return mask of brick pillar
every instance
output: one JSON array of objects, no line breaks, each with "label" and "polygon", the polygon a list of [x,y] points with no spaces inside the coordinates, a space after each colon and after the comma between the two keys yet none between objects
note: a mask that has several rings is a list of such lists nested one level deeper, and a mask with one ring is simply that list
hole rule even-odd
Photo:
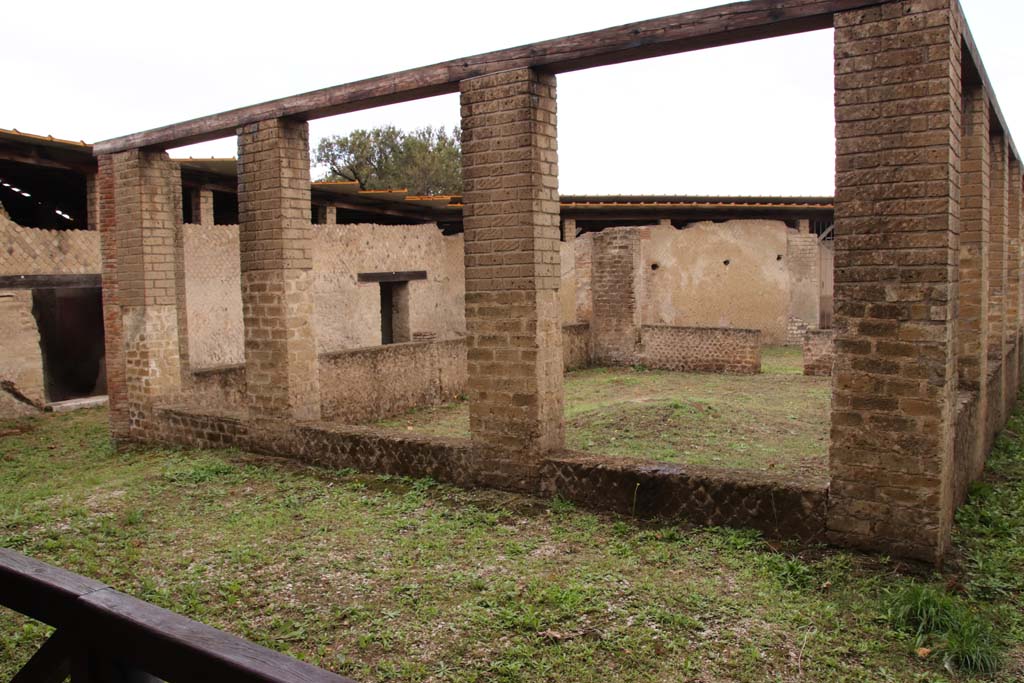
[{"label": "brick pillar", "polygon": [[1006,412],[1007,416],[1012,412],[1020,385],[1020,368],[1019,355],[1021,310],[1021,242],[1020,205],[1021,188],[1020,179],[1020,162],[1011,154],[1008,165],[1007,258],[1006,331],[1007,349]]},{"label": "brick pillar", "polygon": [[326,207],[325,224],[330,225],[337,224],[337,207],[331,205]]},{"label": "brick pillar", "polygon": [[97,171],[97,173],[87,173],[86,178],[87,225],[87,230],[95,230],[99,229],[100,221],[100,211],[99,207],[100,199],[100,191]]},{"label": "brick pillar", "polygon": [[959,252],[959,314],[957,319],[958,387],[978,394],[976,438],[967,463],[958,463],[964,483],[978,476],[984,464],[989,443],[987,432],[988,416],[988,284],[990,224],[990,181],[989,110],[988,99],[980,85],[966,91],[964,99],[961,175],[961,234]]},{"label": "brick pillar", "polygon": [[476,444],[515,454],[516,461],[533,469],[540,454],[564,447],[563,371],[559,295],[560,278],[559,239],[560,209],[557,188],[556,105],[555,78],[525,68],[462,81],[461,85],[466,283],[466,311],[471,433]]},{"label": "brick pillar", "polygon": [[956,382],[954,314],[957,291],[959,212],[959,144],[961,121],[961,21],[955,0],[902,0],[834,15],[837,161],[835,216],[835,314],[836,342],[830,452],[831,485],[827,525],[830,542],[932,560],[941,558],[948,546],[952,516],[953,431]]},{"label": "brick pillar", "polygon": [[1019,390],[1024,370],[1024,262],[1024,210],[1024,185],[1024,180],[1021,176],[1021,161],[1015,158],[1010,160],[1010,230],[1017,233],[1017,250],[1014,254],[1014,260],[1017,265],[1017,326],[1015,333],[1017,340],[1017,386]]},{"label": "brick pillar", "polygon": [[176,260],[180,252],[176,247],[181,220],[180,168],[164,153],[136,149],[113,155],[117,292],[120,306],[124,360],[124,383],[130,432],[145,431],[154,400],[174,394],[181,390],[181,374]]},{"label": "brick pillar", "polygon": [[214,225],[213,191],[205,187],[191,189],[191,206],[192,214],[189,221],[193,224],[202,225]]},{"label": "brick pillar", "polygon": [[605,229],[593,235],[591,286],[593,300],[591,326],[594,363],[607,365],[630,365],[638,362],[642,311],[642,254],[640,229],[622,227]]},{"label": "brick pillar", "polygon": [[1006,324],[1007,307],[1007,261],[1008,167],[1008,148],[1005,136],[992,130],[990,150],[990,250],[989,287],[989,343],[988,348],[991,380],[996,386],[990,388],[989,423],[989,436],[992,440],[1006,421],[1007,374],[1006,360],[1008,328]]},{"label": "brick pillar", "polygon": [[310,221],[310,184],[307,123],[278,119],[243,126],[238,132],[239,206],[240,250],[247,393],[247,404],[255,416],[303,419],[320,419],[320,398],[317,351],[313,322],[312,261],[313,233]]},{"label": "brick pillar", "polygon": [[575,324],[577,320],[576,303],[578,286],[575,255],[576,245],[576,220],[572,218],[567,218],[562,221],[562,241],[565,245],[561,266],[562,272],[561,286],[565,289],[561,294],[563,300],[562,311],[562,325],[568,325]]},{"label": "brick pillar", "polygon": [[97,194],[100,200],[98,206],[98,226],[100,231],[102,268],[102,298],[104,325],[105,358],[109,415],[112,439],[117,446],[129,439],[128,398],[125,371],[124,338],[118,271],[118,256],[117,221],[115,203],[115,184],[114,157],[107,155],[99,156],[96,180]]}]

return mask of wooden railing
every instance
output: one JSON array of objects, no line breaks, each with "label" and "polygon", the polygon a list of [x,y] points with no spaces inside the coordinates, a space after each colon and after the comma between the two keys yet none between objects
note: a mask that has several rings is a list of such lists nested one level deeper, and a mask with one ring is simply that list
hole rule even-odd
[{"label": "wooden railing", "polygon": [[110,586],[0,547],[0,604],[57,629],[14,677],[10,683],[59,683],[70,676],[72,683],[146,683],[151,681],[190,682],[202,681],[245,682],[354,683],[347,679],[116,591]]}]

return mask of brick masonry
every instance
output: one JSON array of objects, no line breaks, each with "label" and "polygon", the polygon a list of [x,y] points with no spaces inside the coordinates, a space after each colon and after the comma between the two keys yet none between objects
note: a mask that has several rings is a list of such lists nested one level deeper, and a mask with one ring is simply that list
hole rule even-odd
[{"label": "brick masonry", "polygon": [[99,274],[101,270],[100,247],[100,232],[86,230],[47,230],[21,226],[0,214],[0,275],[45,274]]},{"label": "brick masonry", "polygon": [[592,291],[592,339],[595,362],[601,365],[628,365],[636,362],[639,347],[642,318],[643,280],[640,275],[642,263],[641,235],[637,230],[629,228],[608,228],[593,236],[591,285]]},{"label": "brick masonry", "polygon": [[830,542],[932,560],[941,559],[949,543],[953,509],[952,472],[956,387],[955,315],[959,224],[961,97],[961,18],[954,0],[901,0],[876,7],[839,13],[834,16],[837,165],[835,211],[835,315],[836,341],[830,457],[831,484],[828,520]]},{"label": "brick masonry", "polygon": [[461,81],[461,94],[467,341],[471,433],[476,444],[514,454],[516,460],[535,463],[541,454],[564,446],[561,327],[560,322],[560,207],[558,203],[555,78],[524,68]]},{"label": "brick masonry", "polygon": [[835,356],[834,330],[810,330],[805,333],[803,344],[803,374],[809,376],[828,376],[832,375]]},{"label": "brick masonry", "polygon": [[692,328],[657,325],[646,325],[641,328],[641,345],[637,359],[644,367],[684,372],[707,372],[737,374],[756,374],[761,372],[761,341],[762,333],[758,330],[746,330],[731,328]]},{"label": "brick masonry", "polygon": [[767,537],[820,541],[824,536],[827,493],[824,485],[778,481],[759,473],[742,473],[625,458],[605,458],[575,454],[563,454],[542,458],[536,467],[500,456],[491,450],[476,448],[470,440],[414,435],[377,428],[264,420],[257,426],[235,412],[212,409],[204,411],[169,406],[159,411],[160,423],[155,438],[196,447],[236,447],[259,453],[292,457],[311,464],[333,468],[351,468],[385,474],[431,478],[464,486],[486,486],[561,496],[582,505],[643,518],[684,519],[694,523],[760,529]]},{"label": "brick masonry", "polygon": [[590,328],[589,324],[581,323],[570,325],[563,325],[562,330],[563,356],[563,366],[566,371],[586,368],[592,364],[592,349]]},{"label": "brick masonry", "polygon": [[302,419],[318,419],[320,415],[317,351],[313,322],[313,243],[310,219],[310,175],[307,123],[276,119],[243,126],[238,133],[238,184],[243,315],[248,404],[255,414]]}]

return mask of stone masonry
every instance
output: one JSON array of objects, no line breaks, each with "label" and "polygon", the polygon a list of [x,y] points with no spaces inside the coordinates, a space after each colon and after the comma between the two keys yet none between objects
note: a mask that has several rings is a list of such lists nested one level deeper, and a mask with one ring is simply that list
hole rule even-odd
[{"label": "stone masonry", "polygon": [[837,142],[835,292],[836,357],[834,374],[830,466],[832,479],[828,519],[831,542],[933,560],[942,557],[948,544],[953,510],[951,486],[956,365],[954,324],[959,230],[961,91],[961,18],[955,0],[904,0],[834,15],[836,135]]},{"label": "stone masonry", "polygon": [[310,419],[320,418],[319,384],[316,343],[313,328],[312,226],[310,222],[310,177],[307,123],[276,119],[245,126],[239,130],[238,141],[240,249],[247,392],[249,407],[256,415]]},{"label": "stone masonry", "polygon": [[560,264],[560,221],[557,185],[555,79],[524,68],[468,80],[461,82],[466,292],[465,299],[468,348],[468,380],[471,432],[477,445],[518,453],[517,462],[534,468],[541,454],[563,447],[564,433],[561,338],[559,296]]}]

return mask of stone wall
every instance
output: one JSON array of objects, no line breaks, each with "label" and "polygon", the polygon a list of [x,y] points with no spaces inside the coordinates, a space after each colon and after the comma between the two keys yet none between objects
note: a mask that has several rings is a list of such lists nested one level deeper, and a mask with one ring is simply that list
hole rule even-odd
[{"label": "stone wall", "polygon": [[463,394],[466,388],[466,345],[463,339],[433,342],[412,342],[356,349],[319,355],[323,419],[350,424],[373,421],[403,413],[414,408],[440,404],[453,400]]},{"label": "stone wall", "polygon": [[831,376],[834,362],[834,334],[832,330],[810,330],[805,333],[803,343],[803,374],[810,376]]},{"label": "stone wall", "polygon": [[589,366],[592,358],[590,326],[585,323],[571,325],[563,325],[562,330],[563,358],[563,366],[566,371],[585,368]]},{"label": "stone wall", "polygon": [[694,328],[658,325],[644,325],[641,329],[642,343],[638,361],[649,368],[688,372],[711,372],[737,374],[758,374],[761,369],[761,332],[757,330],[747,330],[731,328]]}]

